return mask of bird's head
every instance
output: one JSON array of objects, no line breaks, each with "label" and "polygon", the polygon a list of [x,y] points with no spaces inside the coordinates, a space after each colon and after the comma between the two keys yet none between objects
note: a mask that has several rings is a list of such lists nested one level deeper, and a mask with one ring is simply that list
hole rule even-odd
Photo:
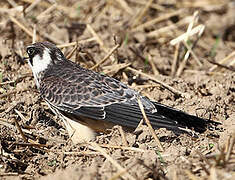
[{"label": "bird's head", "polygon": [[65,58],[63,54],[60,50],[60,49],[55,46],[54,44],[47,42],[38,42],[31,45],[27,46],[28,62],[33,72],[33,74],[37,76],[40,73],[46,70],[50,66],[59,62],[65,60]]}]

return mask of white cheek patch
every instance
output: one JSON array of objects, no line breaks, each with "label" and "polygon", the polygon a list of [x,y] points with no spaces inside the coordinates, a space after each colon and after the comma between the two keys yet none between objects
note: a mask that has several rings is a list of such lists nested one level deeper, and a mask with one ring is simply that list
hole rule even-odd
[{"label": "white cheek patch", "polygon": [[33,62],[33,65],[31,67],[34,74],[37,74],[47,69],[48,66],[51,62],[52,61],[50,56],[49,51],[48,49],[44,49],[44,54],[43,52],[42,58],[38,55],[34,56],[33,60],[32,64]]},{"label": "white cheek patch", "polygon": [[44,52],[41,58],[40,55],[38,55],[34,56],[33,60],[32,61],[32,65],[29,61],[28,63],[30,66],[32,70],[36,83],[37,87],[39,87],[38,74],[43,71],[47,69],[48,66],[51,62],[52,61],[49,53],[49,49],[45,48],[47,49],[44,49]]}]

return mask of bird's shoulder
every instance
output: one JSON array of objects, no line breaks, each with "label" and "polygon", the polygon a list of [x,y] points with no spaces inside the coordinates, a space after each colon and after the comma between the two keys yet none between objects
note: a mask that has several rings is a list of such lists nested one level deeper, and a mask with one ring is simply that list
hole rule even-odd
[{"label": "bird's shoulder", "polygon": [[57,65],[50,69],[45,74],[41,81],[40,90],[41,95],[45,98],[55,103],[69,103],[72,105],[74,104],[82,106],[98,106],[96,105],[104,106],[109,104],[129,101],[130,102],[135,99],[138,94],[137,92],[131,89],[123,83],[115,79],[105,75],[83,68],[77,64],[70,61]]}]

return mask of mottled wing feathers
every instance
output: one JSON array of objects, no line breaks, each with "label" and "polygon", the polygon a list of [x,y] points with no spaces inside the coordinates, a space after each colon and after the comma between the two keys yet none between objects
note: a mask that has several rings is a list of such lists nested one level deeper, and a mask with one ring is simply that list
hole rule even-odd
[{"label": "mottled wing feathers", "polygon": [[[104,92],[99,92],[99,95],[94,96],[94,95],[90,93],[88,98],[84,97],[84,94],[77,93],[76,90],[66,90],[67,88],[72,89],[76,87],[75,84],[68,81],[66,83],[63,78],[53,77],[44,78],[42,85],[40,88],[40,92],[49,104],[58,109],[72,114],[76,116],[81,116],[90,118],[98,120],[98,119],[107,121],[116,124],[132,128],[136,128],[142,118],[142,114],[136,99],[130,105],[127,98],[122,98],[115,93],[107,90]],[[146,109],[147,116],[148,116],[154,128],[158,128],[163,127],[174,130],[179,130],[179,125],[174,121],[156,113],[152,114],[152,112]],[[146,104],[147,99],[142,99]],[[99,91],[99,89],[96,90]]]},{"label": "mottled wing feathers", "polygon": [[137,93],[115,79],[78,67],[75,63],[73,67],[69,62],[64,69],[59,65],[53,68],[53,71],[49,71],[41,81],[40,92],[43,97],[54,107],[58,108],[58,109],[79,115],[96,119],[104,119],[106,114],[104,107],[112,104],[121,103],[126,103],[130,104],[136,103],[136,95]]},{"label": "mottled wing feathers", "polygon": [[116,124],[136,128],[142,118],[142,114],[138,104],[137,98],[140,97],[145,109],[145,111],[152,125],[155,129],[161,127],[176,131],[181,131],[181,128],[190,127],[198,127],[198,130],[205,130],[208,122],[204,119],[189,115],[181,111],[160,104],[155,102],[151,102],[148,98],[141,96],[135,91],[129,88],[122,83],[114,79],[80,67],[76,64],[69,61],[63,61],[62,64],[58,64],[52,68],[45,74],[40,83],[40,93],[52,107],[56,108],[64,112],[69,113],[74,116],[80,116],[90,118],[96,120],[104,120]]}]

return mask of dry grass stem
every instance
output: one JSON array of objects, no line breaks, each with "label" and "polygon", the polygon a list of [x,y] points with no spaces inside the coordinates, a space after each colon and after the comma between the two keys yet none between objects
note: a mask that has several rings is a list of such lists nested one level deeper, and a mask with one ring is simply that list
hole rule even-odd
[{"label": "dry grass stem", "polygon": [[15,109],[16,110],[14,110],[23,121],[27,121],[27,120],[23,115],[22,113]]},{"label": "dry grass stem", "polygon": [[134,20],[133,25],[132,23],[132,28],[136,26],[139,22],[141,19],[146,13],[153,1],[154,0],[148,0],[147,4],[145,4],[145,6],[140,12]]},{"label": "dry grass stem", "polygon": [[49,7],[44,11],[37,16],[37,18],[36,16],[37,20],[42,20],[45,16],[51,12],[56,9],[57,5],[57,3],[55,3]]},{"label": "dry grass stem", "polygon": [[173,93],[179,96],[189,98],[189,95],[186,93],[180,92],[182,91],[177,90],[174,88],[161,81],[154,77],[145,73],[139,71],[130,67],[127,67],[127,70],[129,70],[137,74],[139,74],[146,77],[151,80],[161,85]]},{"label": "dry grass stem", "polygon": [[140,152],[145,152],[145,150],[139,148],[131,147],[119,146],[115,145],[103,144],[99,144],[99,146],[106,148],[120,149],[133,151]]},{"label": "dry grass stem", "polygon": [[[176,73],[176,76],[180,76],[183,71],[183,70],[185,67],[190,54],[190,52],[200,67],[201,66],[203,65],[201,63],[195,54],[192,50],[190,46],[187,43],[188,40],[191,35],[193,30],[193,26],[198,20],[198,11],[196,11],[193,16],[193,18],[191,22],[190,22],[188,26],[187,31],[184,35],[184,39],[182,41],[184,45],[187,49],[187,51],[182,62],[179,67]],[[198,37],[200,37],[204,30],[204,27],[201,27],[197,33],[198,33]],[[178,37],[179,39],[177,40],[179,40],[182,35]],[[173,43],[172,42],[171,40],[171,43],[172,44],[175,44]]]},{"label": "dry grass stem", "polygon": [[63,154],[68,155],[85,156],[94,155],[100,155],[100,152],[86,151],[82,151],[80,152],[63,152]]},{"label": "dry grass stem", "polygon": [[74,53],[77,49],[78,47],[78,42],[76,45],[72,50],[73,51],[70,51],[68,55],[65,57],[68,59],[70,59]]},{"label": "dry grass stem", "polygon": [[0,86],[10,84],[16,82],[14,81],[5,81],[7,82],[2,82],[1,81]]},{"label": "dry grass stem", "polygon": [[216,168],[215,167],[211,167],[210,170],[210,176],[209,176],[211,180],[218,180],[216,172]]},{"label": "dry grass stem", "polygon": [[90,33],[91,33],[93,37],[95,37],[96,40],[103,50],[107,53],[108,53],[108,50],[105,46],[103,42],[96,32],[95,31],[91,26],[90,24],[87,24],[87,28]]},{"label": "dry grass stem", "polygon": [[[0,173],[0,177],[11,176],[19,176],[19,173]],[[5,179],[5,178],[4,177],[4,179]]]},{"label": "dry grass stem", "polygon": [[27,88],[21,90],[20,91],[18,90],[13,90],[1,95],[0,94],[0,99],[1,99],[10,95],[18,93],[27,91],[29,89]]},{"label": "dry grass stem", "polygon": [[[232,59],[232,62],[235,63],[235,59],[233,58],[235,55],[235,51],[234,51],[231,53],[223,59],[218,62],[218,63],[223,65],[225,63],[231,59]],[[209,72],[211,72],[215,70],[218,66],[219,65],[216,65],[212,66],[209,70]]]},{"label": "dry grass stem", "polygon": [[192,20],[189,24],[187,29],[186,34],[184,41],[188,41],[188,40],[190,36],[190,32],[191,32],[194,25],[198,20],[198,13],[200,12],[196,11],[195,11],[193,15],[193,19]]},{"label": "dry grass stem", "polygon": [[113,53],[116,49],[120,47],[120,44],[118,44],[109,51],[111,52],[107,52],[109,53],[101,60],[95,65],[94,66],[90,68],[92,70],[96,68],[107,60]]},{"label": "dry grass stem", "polygon": [[173,174],[172,177],[173,175],[172,179],[174,180],[178,180],[177,174],[177,170],[175,168],[172,174]]},{"label": "dry grass stem", "polygon": [[95,39],[97,38],[93,37],[88,39],[78,41],[78,42],[64,43],[56,46],[59,48],[64,48],[72,46],[76,46],[77,44],[81,44],[93,41],[97,40]]},{"label": "dry grass stem", "polygon": [[151,88],[155,87],[159,87],[159,84],[147,84],[145,85],[139,85],[135,86],[135,88],[140,89]]},{"label": "dry grass stem", "polygon": [[131,65],[131,63],[119,63],[121,64],[116,64],[108,66],[104,66],[103,69],[104,74],[108,74],[115,73],[121,70],[122,69],[123,69]]},{"label": "dry grass stem", "polygon": [[16,15],[15,14],[23,12],[23,6],[16,6],[18,7],[10,8],[11,9],[4,8],[0,8],[0,13],[7,13],[12,16]]},{"label": "dry grass stem", "polygon": [[180,42],[184,40],[186,37],[196,35],[194,34],[200,33],[205,29],[205,25],[200,24],[200,25],[197,26],[191,30],[188,34],[186,33],[185,33],[170,41],[171,46],[172,45],[175,45]]},{"label": "dry grass stem", "polygon": [[176,43],[174,57],[173,62],[171,68],[171,76],[174,76],[176,72],[177,65],[178,61],[179,51],[180,43],[178,43],[177,45]]},{"label": "dry grass stem", "polygon": [[166,14],[163,15],[154,19],[140,25],[136,27],[131,30],[133,32],[140,31],[147,27],[148,27],[157,23],[168,19],[173,16],[175,16],[183,12],[183,9],[182,9]]},{"label": "dry grass stem", "polygon": [[192,19],[192,17],[190,16],[188,17],[187,17],[183,19],[176,23],[160,28],[155,30],[148,33],[147,36],[152,37],[152,36],[157,37],[161,35],[162,34],[167,34],[168,32],[173,30],[179,28],[179,26],[181,26],[185,24],[188,24]]},{"label": "dry grass stem", "polygon": [[134,132],[138,132],[140,127],[143,125],[144,121],[142,118],[141,120],[137,126]]},{"label": "dry grass stem", "polygon": [[152,68],[153,72],[153,73],[155,76],[160,74],[156,67],[156,66],[153,59],[149,53],[148,58],[148,60]]},{"label": "dry grass stem", "polygon": [[150,122],[146,114],[142,103],[139,97],[138,99],[138,103],[143,116],[143,118],[145,121],[150,130],[151,133],[157,143],[159,148],[160,148],[161,151],[164,151],[164,149],[154,130],[152,127]]},{"label": "dry grass stem", "polygon": [[22,24],[15,18],[11,16],[9,16],[12,22],[13,22],[18,26],[24,31],[27,33],[25,34],[27,34],[32,37],[33,37],[33,33],[27,28]]},{"label": "dry grass stem", "polygon": [[45,147],[48,148],[49,146],[45,144],[31,143],[14,143],[14,145],[23,146],[36,147],[42,149],[40,150],[45,150],[41,148]]},{"label": "dry grass stem", "polygon": [[131,15],[133,15],[134,14],[132,10],[128,5],[128,3],[124,0],[116,0],[121,6],[125,11]]},{"label": "dry grass stem", "polygon": [[[227,66],[222,64],[220,64],[216,62],[212,61],[208,59],[205,59],[212,64],[217,65],[217,66],[231,71],[235,72],[235,68],[234,68],[231,66],[229,65],[232,64],[230,65],[234,64],[232,62]],[[235,62],[234,60],[233,62]],[[211,72],[210,71],[210,73],[211,73]]]},{"label": "dry grass stem", "polygon": [[25,9],[25,13],[28,13],[29,12],[37,6],[41,1],[42,0],[36,0],[32,2],[33,3],[29,5],[31,6],[29,6]]},{"label": "dry grass stem", "polygon": [[119,131],[123,142],[124,146],[127,147],[129,146],[124,132],[121,126],[118,126]]},{"label": "dry grass stem", "polygon": [[186,47],[189,53],[191,53],[191,54],[196,61],[199,66],[202,67],[202,64],[199,59],[193,51],[191,47],[184,41],[183,42],[184,46]]},{"label": "dry grass stem", "polygon": [[[71,18],[74,18],[73,11],[74,13],[74,9],[69,7],[67,7],[63,5],[58,4],[56,7],[56,9],[57,9],[64,12],[65,13]],[[39,6],[47,8],[51,6],[51,4],[46,1],[40,1],[38,4]],[[30,0],[20,0],[27,3],[31,4],[35,1]]]},{"label": "dry grass stem", "polygon": [[17,83],[23,79],[25,79],[27,77],[31,77],[32,75],[32,73],[25,73],[27,74],[23,74],[18,77],[14,80],[3,82],[0,83],[0,87],[1,85],[5,85],[13,83]]},{"label": "dry grass stem", "polygon": [[100,147],[97,143],[93,142],[89,143],[95,150],[99,152],[109,161],[120,171],[124,172],[126,173],[121,176],[125,179],[127,178],[131,180],[135,180],[135,178],[129,174],[127,170],[124,168],[109,155],[108,155],[104,149]]},{"label": "dry grass stem", "polygon": [[36,35],[36,24],[34,24],[33,27],[33,32],[32,43],[35,43],[37,38]]},{"label": "dry grass stem", "polygon": [[19,5],[13,0],[7,0],[8,3],[15,8],[16,7]]},{"label": "dry grass stem", "polygon": [[232,152],[235,142],[235,131],[232,136],[232,138],[228,138],[228,142],[229,146],[228,145],[228,150],[225,157],[225,162],[228,162],[231,156]]},{"label": "dry grass stem", "polygon": [[[21,135],[24,141],[27,143],[28,141],[23,132],[16,118],[14,118],[15,123],[17,128],[19,131],[19,132]],[[15,109],[15,111],[22,119],[21,114],[21,113]]]},{"label": "dry grass stem", "polygon": [[[151,8],[161,11],[165,11],[165,10],[164,6],[158,5],[160,4],[152,3],[150,5]],[[146,2],[142,0],[131,0],[131,3],[134,3],[142,5],[146,5]]]}]

